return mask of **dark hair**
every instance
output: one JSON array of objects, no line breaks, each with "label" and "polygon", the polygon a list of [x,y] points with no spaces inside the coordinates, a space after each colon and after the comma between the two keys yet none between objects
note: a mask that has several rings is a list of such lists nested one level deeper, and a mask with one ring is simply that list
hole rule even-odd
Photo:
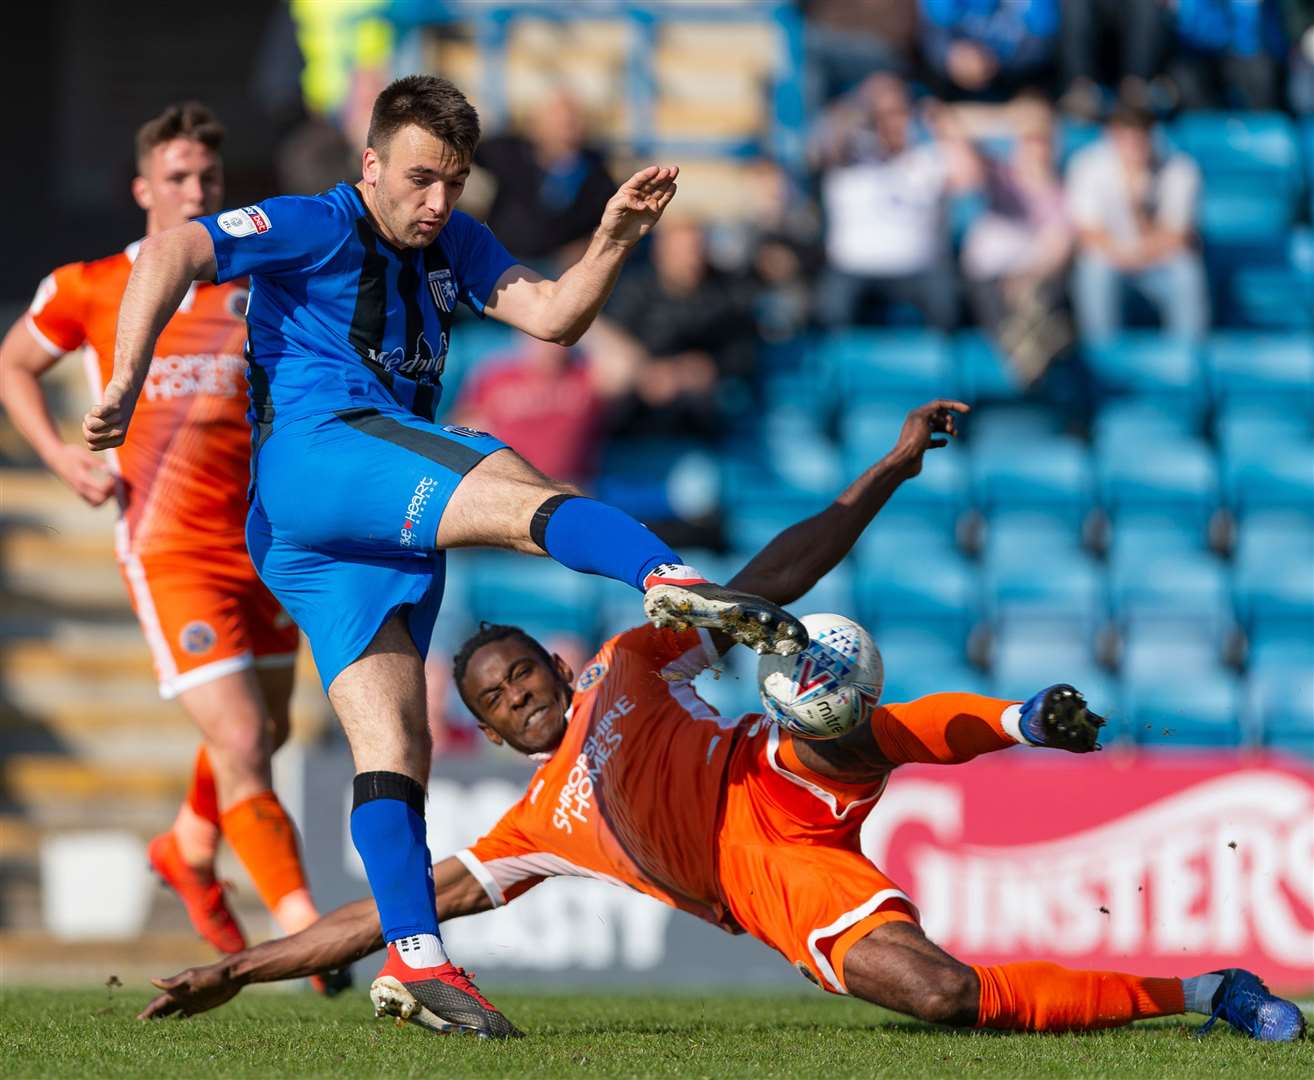
[{"label": "dark hair", "polygon": [[135,136],[136,154],[139,169],[143,167],[150,153],[155,147],[179,138],[195,140],[214,152],[220,151],[225,135],[225,129],[208,107],[198,101],[186,101],[169,105],[162,113],[141,125]]},{"label": "dark hair", "polygon": [[461,644],[453,659],[452,670],[453,680],[462,701],[477,719],[481,716],[475,706],[466,695],[463,684],[468,665],[475,652],[486,645],[517,636],[550,667],[554,666],[552,657],[541,643],[521,628],[513,625],[491,624],[481,621],[478,631]]},{"label": "dark hair", "polygon": [[413,123],[444,143],[462,162],[472,159],[480,137],[478,113],[458,88],[448,80],[433,75],[411,75],[396,80],[379,94],[374,104],[366,144],[381,154],[399,129]]},{"label": "dark hair", "polygon": [[1155,117],[1150,111],[1139,106],[1124,102],[1116,105],[1107,117],[1106,124],[1111,127],[1120,127],[1145,133],[1151,132],[1155,125]]}]

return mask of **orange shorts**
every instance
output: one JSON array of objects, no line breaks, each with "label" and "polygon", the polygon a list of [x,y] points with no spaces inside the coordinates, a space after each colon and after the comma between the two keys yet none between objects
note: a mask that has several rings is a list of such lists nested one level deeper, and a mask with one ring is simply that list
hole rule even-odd
[{"label": "orange shorts", "polygon": [[168,699],[205,682],[245,669],[294,665],[299,644],[299,629],[259,579],[245,550],[217,550],[202,552],[173,552],[121,557],[120,567],[154,660],[161,696]]},{"label": "orange shorts", "polygon": [[723,821],[718,841],[718,871],[723,897],[737,922],[748,933],[778,950],[803,974],[828,992],[847,993],[843,970],[844,959],[852,945],[879,926],[892,921],[918,922],[917,911],[908,896],[861,853],[859,835],[863,821],[883,790],[883,785],[858,787],[825,780],[803,767],[792,750],[791,736],[764,722],[764,729],[743,740],[732,760]]}]

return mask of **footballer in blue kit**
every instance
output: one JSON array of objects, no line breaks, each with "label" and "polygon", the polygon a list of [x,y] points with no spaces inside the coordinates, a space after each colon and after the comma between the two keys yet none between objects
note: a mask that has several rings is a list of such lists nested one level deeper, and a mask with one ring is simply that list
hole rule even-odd
[{"label": "footballer in blue kit", "polygon": [[[437,1030],[508,1038],[517,1030],[446,957],[439,932],[423,818],[431,748],[425,713],[424,657],[442,598],[445,548],[484,545],[548,556],[573,569],[626,581],[641,591],[650,620],[716,628],[761,652],[797,653],[808,639],[799,621],[769,601],[707,582],[648,529],[619,511],[545,477],[492,435],[434,422],[456,304],[545,340],[572,345],[594,321],[633,245],[650,231],[675,193],[678,168],[651,166],[636,173],[613,196],[583,257],[554,281],[518,264],[487,228],[456,209],[479,137],[478,114],[455,86],[435,76],[409,76],[386,87],[375,102],[359,180],[313,197],[279,197],[186,223],[143,241],[119,311],[113,378],[83,423],[92,450],[109,449],[124,442],[156,339],[194,280],[250,279],[247,356],[253,445],[247,547],[261,577],[308,636],[324,686],[350,743],[356,770],[350,829],[379,910],[388,959],[370,991],[377,1013],[418,1019]],[[507,695],[531,722],[538,705],[514,669],[496,693]]]}]

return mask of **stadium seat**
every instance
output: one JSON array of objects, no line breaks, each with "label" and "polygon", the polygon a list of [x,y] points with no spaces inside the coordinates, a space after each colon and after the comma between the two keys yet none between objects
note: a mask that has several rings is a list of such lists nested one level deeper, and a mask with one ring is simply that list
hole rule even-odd
[{"label": "stadium seat", "polygon": [[1303,635],[1314,642],[1314,558],[1306,551],[1262,552],[1236,566],[1233,585],[1236,610],[1243,624],[1252,635],[1285,636],[1298,639]]},{"label": "stadium seat", "polygon": [[1133,398],[1112,399],[1101,406],[1093,418],[1092,437],[1097,453],[1107,455],[1117,447],[1148,442],[1159,443],[1165,440],[1177,440],[1195,438],[1200,434],[1199,414],[1188,408],[1182,408],[1169,397]]},{"label": "stadium seat", "polygon": [[[892,495],[881,517],[918,516],[941,530],[952,533],[958,518],[969,505],[969,490],[967,456],[963,450],[953,446],[929,451],[924,458],[921,474],[904,484]],[[847,457],[848,476],[856,477],[862,469],[877,459],[878,453],[862,464],[856,457]]]},{"label": "stadium seat", "polygon": [[1228,503],[1237,514],[1243,516],[1260,509],[1271,510],[1287,510],[1314,515],[1314,440],[1296,444],[1273,438],[1268,446],[1254,446],[1234,450],[1224,461],[1224,488]]},{"label": "stadium seat", "polygon": [[1104,577],[1098,563],[1080,551],[1047,551],[1033,549],[1004,553],[1002,557],[983,566],[983,578],[987,613],[995,624],[1055,626],[1092,634],[1107,616],[1107,599]]},{"label": "stadium seat", "polygon": [[905,702],[934,693],[957,692],[989,694],[990,690],[989,681],[985,675],[964,662],[945,666],[923,665],[911,668],[887,668],[886,681],[880,700],[884,704]]},{"label": "stadium seat", "polygon": [[501,552],[481,552],[470,562],[466,583],[468,608],[476,618],[493,622],[534,623],[592,640],[596,629],[596,596],[594,579],[547,560],[526,559],[523,555]]},{"label": "stadium seat", "polygon": [[972,456],[973,487],[977,504],[987,515],[999,510],[1036,509],[1080,524],[1093,505],[1092,471],[1085,446],[1073,438],[1056,439],[1019,441],[1014,444],[992,443],[974,448]]},{"label": "stadium seat", "polygon": [[885,673],[885,684],[881,697],[881,702],[901,702],[928,694],[950,691],[982,692],[986,686],[985,675],[968,665],[964,641],[952,641],[936,631],[916,626],[892,626],[874,636],[883,661]]},{"label": "stadium seat", "polygon": [[1274,559],[1301,555],[1314,561],[1314,512],[1306,513],[1291,509],[1259,510],[1245,516],[1240,522],[1234,556],[1236,566],[1257,565]]},{"label": "stadium seat", "polygon": [[1248,400],[1229,402],[1215,417],[1214,426],[1217,443],[1223,460],[1264,456],[1289,446],[1314,441],[1314,424],[1311,417],[1281,407],[1278,402]]},{"label": "stadium seat", "polygon": [[747,648],[734,648],[729,651],[715,667],[701,674],[695,682],[696,691],[723,716],[734,717],[749,713],[760,713],[763,709],[758,692],[757,677],[758,657]]},{"label": "stadium seat", "polygon": [[938,397],[952,397],[957,389],[951,353],[945,338],[934,331],[853,329],[833,332],[819,339],[816,348],[821,367],[833,373],[837,389],[845,401],[881,400],[915,404]]},{"label": "stadium seat", "polygon": [[903,558],[886,563],[865,562],[858,567],[856,590],[858,620],[879,639],[892,627],[921,626],[935,631],[951,642],[963,642],[978,619],[980,607],[978,583],[972,568],[960,555],[945,553],[932,558],[915,551],[906,551]]},{"label": "stadium seat", "polygon": [[1314,330],[1314,274],[1289,259],[1283,259],[1281,263],[1273,265],[1243,265],[1237,266],[1228,283],[1225,312],[1228,325],[1265,330],[1293,331],[1307,334]]},{"label": "stadium seat", "polygon": [[900,565],[911,560],[933,561],[941,559],[953,562],[960,557],[952,530],[932,519],[888,506],[859,538],[854,547],[851,560],[864,572],[882,573],[881,567]]},{"label": "stadium seat", "polygon": [[1159,623],[1143,623],[1131,628],[1123,637],[1119,668],[1122,677],[1132,683],[1140,683],[1158,677],[1169,679],[1188,675],[1192,672],[1209,670],[1218,666],[1221,661],[1218,643],[1211,635],[1194,625],[1166,625]]},{"label": "stadium seat", "polygon": [[1173,556],[1179,553],[1190,555],[1204,552],[1206,535],[1197,523],[1169,513],[1148,512],[1129,514],[1117,520],[1114,526],[1108,552],[1110,565],[1126,565],[1133,562]]},{"label": "stadium seat", "polygon": [[963,400],[973,403],[986,399],[1011,399],[1020,396],[1024,388],[1009,360],[992,340],[982,332],[964,331],[954,338],[953,349],[957,372],[958,392]]},{"label": "stadium seat", "polygon": [[1041,562],[1056,557],[1081,557],[1081,532],[1069,521],[1039,512],[1022,510],[1009,512],[1001,511],[991,516],[986,525],[982,556],[984,564],[988,566],[1012,562],[1016,563]]},{"label": "stadium seat", "polygon": [[994,443],[1039,442],[1062,436],[1064,429],[1063,416],[1056,407],[1038,403],[1016,403],[1007,405],[995,404],[976,408],[962,423],[971,446],[978,447]]},{"label": "stadium seat", "polygon": [[1246,398],[1267,399],[1275,404],[1308,416],[1314,413],[1314,342],[1309,335],[1268,334],[1246,331],[1219,331],[1211,335],[1206,346],[1206,369],[1212,393],[1224,403]]},{"label": "stadium seat", "polygon": [[1197,160],[1209,184],[1233,184],[1257,187],[1261,190],[1297,191],[1301,185],[1301,161],[1297,130],[1288,116],[1275,112],[1223,112],[1187,111],[1172,124],[1171,139],[1175,146]]},{"label": "stadium seat", "polygon": [[1113,615],[1121,626],[1131,627],[1144,623],[1172,624],[1180,628],[1200,629],[1220,641],[1232,626],[1232,608],[1224,563],[1204,551],[1165,551],[1158,553],[1121,549],[1110,565],[1110,587]]},{"label": "stadium seat", "polygon": [[1217,470],[1211,449],[1199,440],[1175,439],[1099,446],[1100,456],[1097,462],[1102,505],[1115,519],[1127,511],[1169,512],[1184,516],[1203,526],[1216,508],[1219,497]]},{"label": "stadium seat", "polygon": [[1205,392],[1202,363],[1197,346],[1192,342],[1175,339],[1155,331],[1127,331],[1105,344],[1086,346],[1085,351],[1086,361],[1098,383],[1105,392],[1168,397],[1175,409],[1189,408],[1196,412],[1203,408]]},{"label": "stadium seat", "polygon": [[1241,693],[1237,678],[1217,667],[1197,671],[1172,671],[1124,681],[1124,711],[1127,729],[1136,742],[1144,746],[1178,749],[1235,747],[1243,743],[1240,719]]},{"label": "stadium seat", "polygon": [[1304,667],[1252,673],[1246,684],[1250,717],[1262,745],[1270,749],[1298,754],[1314,759],[1314,647]]},{"label": "stadium seat", "polygon": [[992,650],[991,679],[992,695],[1021,701],[1053,683],[1067,682],[1081,690],[1092,709],[1106,715],[1117,706],[1117,693],[1114,680],[1096,665],[1089,637],[1083,634],[1055,632],[1052,627],[1038,632],[1024,625],[1006,627],[995,637]]}]

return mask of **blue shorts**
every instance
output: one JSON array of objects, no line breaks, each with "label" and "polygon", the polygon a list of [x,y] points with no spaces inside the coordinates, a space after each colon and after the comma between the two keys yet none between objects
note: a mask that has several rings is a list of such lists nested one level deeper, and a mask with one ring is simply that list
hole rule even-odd
[{"label": "blue shorts", "polygon": [[488,455],[506,447],[501,441],[480,431],[431,423],[404,411],[361,408],[294,422],[276,432],[257,450],[253,498],[246,529],[249,554],[262,580],[307,635],[324,688],[363,653],[385,621],[403,605],[410,605],[409,629],[421,656],[426,654],[443,593],[445,557],[434,545],[443,511],[462,478]]}]

